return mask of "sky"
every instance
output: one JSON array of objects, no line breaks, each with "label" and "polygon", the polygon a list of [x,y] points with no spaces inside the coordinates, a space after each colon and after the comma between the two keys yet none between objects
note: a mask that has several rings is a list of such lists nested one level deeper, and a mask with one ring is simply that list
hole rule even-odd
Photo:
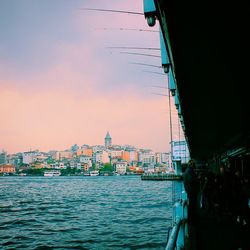
[{"label": "sky", "polygon": [[[166,152],[170,150],[170,138],[168,97],[156,94],[167,94],[167,89],[152,87],[157,86],[167,87],[167,76],[144,71],[152,71],[163,74],[163,69],[133,64],[142,63],[161,66],[161,58],[126,54],[122,52],[143,53],[160,56],[160,51],[142,50],[114,49],[107,48],[120,46],[133,47],[159,47],[159,29],[158,25],[152,28],[148,27],[144,16],[82,10],[85,8],[100,8],[143,12],[143,0],[137,0],[28,0],[0,0],[0,7],[0,130],[0,149],[12,153],[38,149],[42,151],[67,149],[75,143],[79,145],[87,144],[92,145],[103,144],[106,131],[110,132],[114,144],[128,144],[143,148],[150,148],[156,151]],[[179,140],[183,137],[178,125],[178,121],[175,108],[172,103],[173,129],[174,140]],[[144,32],[137,29],[146,29],[157,32]],[[121,28],[132,29],[136,30],[121,30]]]}]

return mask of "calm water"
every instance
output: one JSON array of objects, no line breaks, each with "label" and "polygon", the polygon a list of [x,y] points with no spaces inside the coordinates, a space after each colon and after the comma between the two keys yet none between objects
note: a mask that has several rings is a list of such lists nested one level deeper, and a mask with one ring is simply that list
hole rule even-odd
[{"label": "calm water", "polygon": [[95,177],[0,177],[0,249],[7,249],[113,249],[165,249],[167,230],[171,222],[171,183],[161,182],[141,181],[139,176],[122,176],[104,177],[99,176]]}]

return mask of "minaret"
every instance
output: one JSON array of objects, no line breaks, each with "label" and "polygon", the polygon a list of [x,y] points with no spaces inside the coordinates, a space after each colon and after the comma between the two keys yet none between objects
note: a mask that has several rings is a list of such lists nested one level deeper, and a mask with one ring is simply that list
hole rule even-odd
[{"label": "minaret", "polygon": [[106,148],[112,145],[112,139],[108,131],[105,138],[105,146]]}]

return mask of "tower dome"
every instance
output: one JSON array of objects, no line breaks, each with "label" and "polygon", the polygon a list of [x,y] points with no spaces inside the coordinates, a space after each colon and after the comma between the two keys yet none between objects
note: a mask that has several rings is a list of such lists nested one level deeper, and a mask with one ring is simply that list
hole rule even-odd
[{"label": "tower dome", "polygon": [[108,131],[105,137],[105,147],[108,147],[112,145],[112,139],[109,133]]}]

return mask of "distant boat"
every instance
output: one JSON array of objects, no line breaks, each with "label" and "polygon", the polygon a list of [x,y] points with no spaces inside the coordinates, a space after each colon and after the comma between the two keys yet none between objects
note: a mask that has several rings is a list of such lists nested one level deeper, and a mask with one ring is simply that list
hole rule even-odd
[{"label": "distant boat", "polygon": [[92,170],[94,171],[90,171],[90,176],[98,176],[99,175],[99,171],[97,170]]},{"label": "distant boat", "polygon": [[28,174],[24,173],[20,173],[19,176],[26,176]]},{"label": "distant boat", "polygon": [[44,172],[44,176],[48,177],[59,176],[61,175],[61,172],[57,170],[53,170],[51,171],[46,171]]}]

